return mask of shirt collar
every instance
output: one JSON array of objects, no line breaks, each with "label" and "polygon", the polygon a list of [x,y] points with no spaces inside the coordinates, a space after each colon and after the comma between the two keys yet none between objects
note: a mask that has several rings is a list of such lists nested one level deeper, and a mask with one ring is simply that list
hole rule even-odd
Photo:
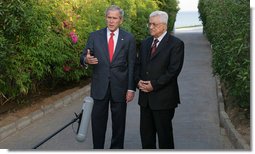
[{"label": "shirt collar", "polygon": [[[118,36],[119,32],[119,28],[114,31],[114,36]],[[111,31],[107,28],[107,36],[110,36]]]},{"label": "shirt collar", "polygon": [[[167,32],[166,30],[162,35],[157,38],[159,41],[160,42],[166,34]],[[154,40],[156,39],[155,37]]]}]

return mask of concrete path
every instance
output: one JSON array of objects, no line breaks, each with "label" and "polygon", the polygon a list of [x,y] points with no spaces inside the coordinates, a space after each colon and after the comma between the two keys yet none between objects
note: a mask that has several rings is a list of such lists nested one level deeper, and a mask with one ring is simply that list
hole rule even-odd
[{"label": "concrete path", "polygon": [[[211,54],[210,45],[202,33],[202,27],[194,28],[176,30],[174,34],[185,42],[185,59],[183,69],[180,75],[179,80],[181,99],[181,103],[177,109],[173,122],[176,151],[187,151],[200,150],[205,151],[218,150],[232,150],[234,149],[225,134],[225,130],[221,128],[218,115],[218,104],[217,100],[215,79],[212,74],[211,61]],[[70,103],[66,104],[60,109],[52,111],[41,118],[33,122],[25,128],[0,141],[0,148],[4,149],[19,150],[26,150],[30,149],[39,143],[44,139],[66,124],[74,118],[74,112],[79,113],[81,110],[83,97],[79,97],[74,99],[70,99]],[[37,150],[50,151],[54,150],[63,151],[75,151],[92,149],[91,129],[89,128],[88,137],[84,143],[78,143],[75,139],[75,132],[77,125],[75,124],[72,126],[68,127],[41,146]],[[125,150],[137,150],[141,149],[141,146],[139,130],[139,107],[137,103],[137,98],[138,94],[137,92],[134,101],[129,104],[127,110],[127,117],[125,141]],[[110,144],[111,126],[111,121],[109,116],[108,128],[106,136],[106,141],[105,148],[108,149]],[[87,91],[84,95],[90,95]],[[86,89],[90,89],[87,85]]]},{"label": "concrete path", "polygon": [[226,149],[233,149],[228,139],[225,135],[225,130],[220,127],[218,112],[218,104],[217,99],[215,78],[212,74],[211,61],[211,52],[210,45],[205,37],[202,33],[202,27],[195,27],[197,28],[178,29],[175,31],[175,35],[183,40],[185,44],[185,55],[184,66],[181,73],[179,77],[179,81],[181,97],[181,105],[177,108],[176,113],[174,120],[175,140],[177,149],[203,149],[207,150]]}]

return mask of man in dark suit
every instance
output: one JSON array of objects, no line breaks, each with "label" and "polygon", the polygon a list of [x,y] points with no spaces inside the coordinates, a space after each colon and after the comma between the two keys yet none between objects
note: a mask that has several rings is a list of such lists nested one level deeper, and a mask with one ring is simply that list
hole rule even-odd
[{"label": "man in dark suit", "polygon": [[147,149],[156,149],[156,134],[158,137],[159,148],[170,149],[174,149],[174,144],[172,122],[172,118],[174,117],[175,109],[180,102],[177,78],[182,68],[184,59],[184,42],[173,36],[167,32],[167,26],[168,16],[166,12],[160,11],[155,11],[150,14],[148,26],[151,36],[146,39],[142,42],[140,51],[137,60],[135,80],[139,89],[139,98],[138,102],[140,106],[140,132],[142,144],[142,148]]},{"label": "man in dark suit", "polygon": [[124,140],[126,117],[126,109],[127,103],[133,99],[135,90],[136,88],[134,80],[134,68],[136,57],[136,45],[134,37],[129,33],[119,28],[123,21],[124,10],[114,5],[108,8],[105,15],[107,27],[91,33],[89,37],[83,53],[81,56],[81,64],[85,65],[89,64],[93,66],[91,89],[91,96],[94,100],[94,104],[92,112],[92,123],[93,143],[94,149],[103,149],[104,147],[108,116],[109,105],[110,105],[112,121],[112,130],[111,149],[120,149],[124,148]]}]

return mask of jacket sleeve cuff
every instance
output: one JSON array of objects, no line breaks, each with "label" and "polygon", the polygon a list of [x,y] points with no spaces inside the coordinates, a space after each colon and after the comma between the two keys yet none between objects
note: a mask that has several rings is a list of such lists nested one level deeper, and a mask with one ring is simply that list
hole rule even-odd
[{"label": "jacket sleeve cuff", "polygon": [[156,90],[160,89],[160,85],[158,84],[156,80],[152,80],[151,82],[152,88],[153,86],[153,91],[158,91]]}]

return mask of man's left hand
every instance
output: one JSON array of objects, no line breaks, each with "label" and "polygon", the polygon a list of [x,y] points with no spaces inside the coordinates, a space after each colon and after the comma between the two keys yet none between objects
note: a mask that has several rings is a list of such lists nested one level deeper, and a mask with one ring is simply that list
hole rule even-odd
[{"label": "man's left hand", "polygon": [[152,86],[151,81],[140,81],[138,87],[139,85],[139,89],[142,91],[147,93],[153,91],[153,87]]},{"label": "man's left hand", "polygon": [[133,100],[135,93],[136,92],[128,91],[127,90],[126,97],[126,103],[127,103]]}]

